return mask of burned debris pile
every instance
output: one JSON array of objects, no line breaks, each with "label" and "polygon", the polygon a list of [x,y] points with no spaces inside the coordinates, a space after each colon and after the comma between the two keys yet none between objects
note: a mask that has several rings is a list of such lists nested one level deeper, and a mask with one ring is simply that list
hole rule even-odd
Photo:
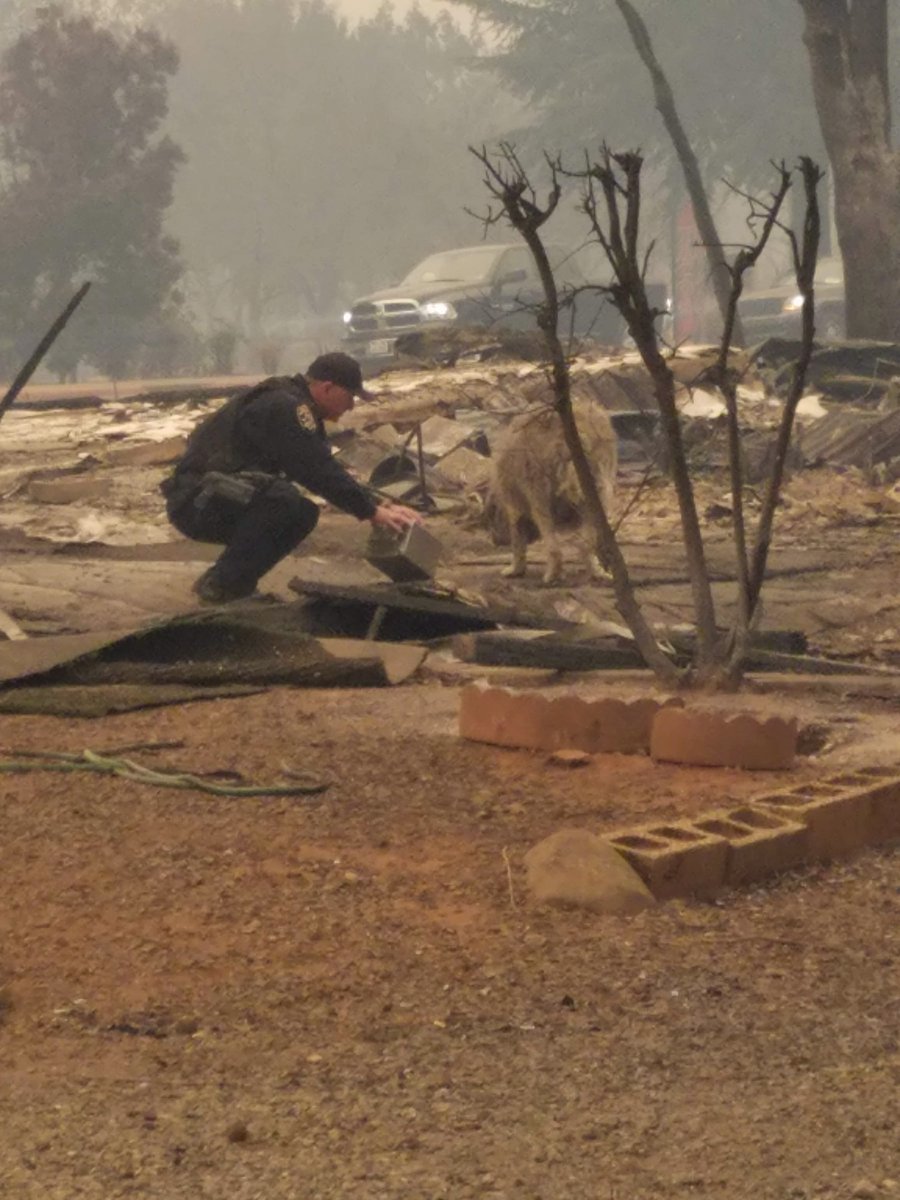
[{"label": "burned debris pile", "polygon": [[[177,636],[201,647],[212,628],[208,616],[157,630],[142,621],[63,662],[45,667],[41,688],[107,688],[105,704],[131,706],[154,691],[158,703],[281,684],[369,686],[408,677],[438,640],[464,637],[455,647],[476,666],[532,661],[557,670],[640,665],[629,637],[605,636],[586,626],[578,602],[540,595],[540,589],[484,589],[485,568],[496,576],[507,557],[484,549],[503,540],[488,522],[493,451],[513,418],[551,402],[552,390],[544,367],[527,355],[481,346],[384,373],[373,382],[376,400],[359,405],[337,430],[333,450],[349,470],[380,495],[422,509],[437,541],[452,530],[452,541],[438,570],[435,547],[369,547],[358,554],[362,575],[307,571],[289,582],[295,600],[254,610],[251,622],[235,613],[214,636],[236,650],[212,659],[176,649]],[[0,458],[0,538],[10,549],[49,548],[55,553],[141,558],[141,548],[165,560],[171,535],[161,517],[156,485],[167,467],[181,455],[189,430],[223,398],[186,385],[174,393],[160,392],[78,407],[19,404],[7,415]],[[824,529],[840,518],[823,503],[853,507],[857,524],[900,517],[900,349],[882,344],[846,345],[819,350],[811,388],[801,401],[789,466],[794,475],[778,528],[781,540],[799,546],[819,524]],[[635,521],[634,552],[675,529],[652,385],[635,354],[613,355],[582,354],[572,362],[573,393],[603,405],[616,431],[625,519]],[[704,520],[726,531],[729,517],[723,401],[707,379],[713,351],[686,347],[671,359],[692,467],[704,483]],[[792,361],[790,345],[771,342],[748,353],[733,351],[748,487],[763,477],[782,403],[779,390]],[[11,616],[0,628],[4,653],[53,641],[24,635],[46,631],[7,603]],[[24,705],[39,685],[35,670],[2,665],[5,705]],[[419,655],[385,665],[390,646]],[[832,481],[813,490],[803,483],[818,472]],[[772,647],[759,643],[755,660],[761,670]],[[363,559],[388,579],[372,584]],[[417,553],[425,568],[407,572]],[[644,586],[655,585],[649,559]],[[137,646],[158,656],[133,657]],[[460,552],[469,530],[477,540]],[[340,659],[329,641],[342,641]],[[806,645],[785,652],[802,657]]]},{"label": "burned debris pile", "polygon": [[[73,411],[62,407],[26,408],[21,400],[6,418],[0,474],[1,526],[54,542],[127,544],[162,541],[168,536],[159,520],[150,477],[181,456],[186,436],[201,415],[220,404],[224,391],[212,396],[179,388],[178,393],[150,393]],[[550,402],[552,391],[542,364],[507,357],[458,361],[454,366],[390,371],[375,380],[378,398],[348,416],[334,438],[337,456],[355,474],[384,497],[415,504],[432,513],[482,512],[491,473],[491,448],[514,416]],[[871,482],[890,484],[899,476],[900,349],[877,343],[837,345],[816,351],[812,388],[801,402],[793,465],[876,470]],[[619,441],[622,468],[666,468],[650,379],[634,355],[620,354],[614,357],[581,356],[571,364],[575,395],[596,399],[609,413]],[[743,437],[752,482],[754,460],[763,459],[780,411],[779,382],[790,369],[792,345],[772,340],[748,354],[735,352]],[[681,350],[670,362],[681,387],[681,411],[695,468],[717,470],[725,462],[717,434],[723,423],[723,400],[705,382],[710,352]],[[851,394],[846,380],[857,381]]]}]

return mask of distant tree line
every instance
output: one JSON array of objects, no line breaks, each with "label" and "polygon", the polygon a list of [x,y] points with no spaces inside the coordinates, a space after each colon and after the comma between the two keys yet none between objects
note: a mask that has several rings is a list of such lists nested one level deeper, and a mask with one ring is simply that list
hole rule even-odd
[{"label": "distant tree line", "polygon": [[[355,295],[396,278],[431,250],[478,240],[482,233],[464,210],[478,205],[480,184],[465,147],[505,139],[517,145],[524,159],[600,145],[640,146],[661,192],[679,198],[670,149],[616,0],[456,0],[479,18],[473,33],[413,10],[401,19],[387,6],[353,27],[328,0],[72,0],[43,7],[7,0],[0,38],[0,374],[7,377],[84,277],[98,285],[55,348],[50,366],[65,374],[85,359],[109,374],[227,369],[242,338],[258,348],[260,366],[276,363],[278,343],[312,322],[332,322]],[[900,165],[891,144],[891,63],[900,25],[885,0],[721,0],[712,15],[708,0],[634,0],[652,34],[709,185],[722,176],[752,189],[772,158],[828,157],[834,168],[838,230],[846,263],[852,332],[900,337]]]},{"label": "distant tree line", "polygon": [[177,243],[162,228],[183,152],[161,129],[167,110],[167,85],[178,64],[174,47],[152,31],[140,30],[129,36],[117,35],[87,17],[68,16],[56,5],[38,9],[37,22],[6,49],[0,68],[0,373],[8,378],[83,279],[91,279],[96,286],[74,329],[65,333],[52,352],[49,364],[66,377],[84,356],[113,377],[133,366],[152,373],[164,364],[153,361],[149,348],[161,346],[178,326],[182,264]]},{"label": "distant tree line", "polygon": [[[885,0],[716,0],[632,0],[650,32],[710,188],[723,175],[742,188],[763,187],[772,159],[795,161],[803,154],[831,165],[838,239],[845,266],[849,335],[900,340],[900,154],[892,144],[892,113],[900,83],[889,74],[900,49],[900,11]],[[490,61],[502,80],[541,114],[518,133],[522,149],[582,152],[603,142],[620,147],[640,146],[650,162],[671,163],[673,153],[653,104],[649,82],[634,50],[618,0],[455,0],[484,19],[500,40]],[[676,172],[662,174],[680,191]]]},{"label": "distant tree line", "polygon": [[478,199],[479,185],[466,149],[472,136],[494,138],[522,109],[477,61],[477,45],[447,18],[429,19],[414,10],[399,20],[387,6],[352,28],[326,0],[257,0],[240,6],[227,0],[164,0],[155,19],[179,47],[183,65],[172,87],[172,130],[190,160],[180,176],[171,220],[189,259],[192,294],[205,319],[234,320],[243,336],[260,340],[298,321],[338,317],[357,294],[399,279],[419,258],[439,247],[477,241],[481,232],[463,208]]},{"label": "distant tree line", "polygon": [[18,34],[0,61],[0,116],[9,131],[0,149],[3,268],[0,284],[0,375],[7,374],[73,286],[89,275],[98,283],[77,319],[61,338],[49,364],[64,374],[82,357],[109,374],[227,368],[242,338],[257,349],[259,367],[278,366],[277,345],[310,322],[328,320],[338,329],[341,311],[359,292],[397,278],[421,256],[440,246],[478,240],[481,233],[463,209],[478,197],[479,184],[465,149],[472,136],[490,138],[502,132],[521,108],[476,61],[477,44],[446,17],[431,20],[414,10],[400,21],[386,8],[352,28],[326,0],[148,0],[109,8],[55,5],[19,15]]}]

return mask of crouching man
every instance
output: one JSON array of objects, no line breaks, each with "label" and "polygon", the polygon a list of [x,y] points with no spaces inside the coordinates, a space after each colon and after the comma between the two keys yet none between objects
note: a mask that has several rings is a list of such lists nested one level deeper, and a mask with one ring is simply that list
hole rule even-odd
[{"label": "crouching man", "polygon": [[420,520],[418,512],[402,506],[381,504],[332,457],[323,422],[335,421],[353,408],[356,395],[367,399],[358,362],[340,351],[318,356],[303,375],[270,378],[228,401],[194,430],[174,473],[160,485],[172,525],[189,539],[225,545],[219,559],[194,583],[195,594],[208,603],[225,603],[252,595],[260,578],[301,543],[317,526],[318,506],[298,490],[294,483],[363,521],[400,532]]}]

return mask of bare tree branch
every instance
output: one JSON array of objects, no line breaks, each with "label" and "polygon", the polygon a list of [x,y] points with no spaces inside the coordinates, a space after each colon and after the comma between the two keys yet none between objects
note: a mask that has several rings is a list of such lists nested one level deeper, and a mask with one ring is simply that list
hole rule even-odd
[{"label": "bare tree branch", "polygon": [[[723,321],[725,320],[729,292],[727,263],[719,250],[720,241],[706,194],[696,156],[678,114],[671,87],[654,50],[646,25],[631,0],[615,0],[627,25],[636,49],[651,77],[654,89],[656,105],[671,139],[683,172],[701,242],[706,250],[711,280]],[[733,330],[733,344],[742,345],[744,340],[740,322],[736,319]]]},{"label": "bare tree branch", "polygon": [[[643,277],[635,215],[639,211],[642,158],[635,153],[613,154],[604,146],[600,161],[592,165],[587,174],[582,206],[611,265],[617,282],[611,286],[611,296],[622,314],[652,380],[663,431],[669,451],[672,477],[678,500],[697,629],[697,667],[701,675],[711,670],[715,661],[716,623],[714,604],[694,494],[689,473],[675,397],[675,379],[660,350],[655,325],[656,310],[650,305]],[[625,206],[624,223],[620,214],[620,200]],[[598,187],[603,199],[603,211],[598,202]]]},{"label": "bare tree branch", "polygon": [[497,162],[485,152],[469,148],[485,169],[485,183],[490,193],[501,204],[507,219],[527,244],[540,276],[544,299],[536,315],[547,346],[550,363],[550,376],[566,444],[581,488],[587,514],[597,541],[597,552],[611,571],[617,608],[633,632],[640,652],[657,677],[675,687],[681,680],[680,672],[662,651],[638,604],[627,566],[602,501],[592,467],[586,455],[573,414],[569,366],[557,328],[560,306],[556,283],[540,230],[555,208],[561,193],[560,177],[563,172],[558,159],[546,158],[552,181],[547,201],[542,207],[534,199],[523,203],[523,197],[534,194],[524,169],[508,145],[501,145]]},{"label": "bare tree branch", "polygon": [[803,157],[800,162],[806,206],[801,245],[795,248],[798,290],[803,298],[801,352],[795,365],[776,441],[774,464],[764,492],[762,507],[751,563],[749,583],[749,601],[751,613],[756,607],[764,580],[776,507],[780,495],[788,449],[797,407],[803,393],[815,339],[815,304],[814,281],[821,231],[821,221],[817,190],[823,173],[811,159]]},{"label": "bare tree branch", "polygon": [[729,267],[731,281],[724,328],[716,361],[707,373],[707,378],[718,387],[725,399],[732,508],[732,520],[738,589],[737,617],[730,635],[730,660],[735,664],[742,662],[748,644],[754,606],[749,583],[750,570],[746,542],[746,526],[743,503],[743,474],[737,392],[738,381],[729,364],[732,331],[746,273],[755,266],[767,246],[792,183],[791,174],[783,163],[778,166],[779,186],[767,202],[755,197],[747,197],[751,206],[747,224],[752,228],[762,219],[762,225],[754,243],[741,247]]},{"label": "bare tree branch", "polygon": [[[731,630],[723,637],[718,630],[708,567],[676,399],[676,381],[661,350],[655,322],[660,313],[649,302],[645,281],[649,255],[640,248],[642,158],[635,152],[614,154],[604,145],[596,162],[587,158],[581,172],[564,172],[558,158],[546,157],[551,182],[545,203],[539,201],[524,168],[511,147],[503,144],[495,158],[483,148],[473,152],[485,168],[485,183],[492,198],[491,220],[505,219],[528,244],[542,281],[544,301],[534,310],[548,350],[548,370],[565,439],[582,492],[587,515],[595,534],[598,552],[612,572],[617,608],[632,630],[643,658],[666,685],[735,686],[739,681],[765,574],[773,526],[797,404],[802,394],[814,339],[814,281],[820,222],[816,190],[822,174],[809,158],[800,161],[807,206],[802,242],[779,219],[793,176],[783,163],[776,165],[778,184],[767,198],[748,196],[750,240],[739,246],[731,264],[718,246],[729,280],[719,352],[706,376],[725,396],[738,589],[738,614]],[[644,616],[577,429],[572,406],[569,365],[558,331],[558,321],[582,289],[572,289],[560,297],[540,231],[560,200],[562,174],[581,180],[582,204],[593,238],[605,253],[613,275],[610,284],[590,289],[604,293],[620,312],[651,378],[679,508],[696,624],[695,660],[687,673],[678,670],[658,642]],[[778,432],[772,469],[764,491],[752,552],[748,552],[737,388],[740,376],[731,366],[730,351],[745,274],[757,263],[776,229],[783,229],[789,238],[803,302],[803,343]]]}]

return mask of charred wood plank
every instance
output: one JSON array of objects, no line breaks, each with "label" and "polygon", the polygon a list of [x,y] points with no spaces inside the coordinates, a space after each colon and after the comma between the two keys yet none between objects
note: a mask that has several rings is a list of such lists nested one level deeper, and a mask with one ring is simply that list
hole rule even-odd
[{"label": "charred wood plank", "polygon": [[84,298],[91,286],[91,282],[85,282],[69,302],[39,343],[30,357],[17,375],[12,384],[0,402],[0,420],[12,404],[69,320]]},{"label": "charred wood plank", "polygon": [[451,642],[452,650],[462,661],[487,666],[505,666],[528,667],[570,671],[579,671],[642,668],[646,665],[635,646],[624,645],[612,639],[593,639],[589,641],[571,641],[552,634],[526,638],[502,632],[484,632],[458,635]]}]

